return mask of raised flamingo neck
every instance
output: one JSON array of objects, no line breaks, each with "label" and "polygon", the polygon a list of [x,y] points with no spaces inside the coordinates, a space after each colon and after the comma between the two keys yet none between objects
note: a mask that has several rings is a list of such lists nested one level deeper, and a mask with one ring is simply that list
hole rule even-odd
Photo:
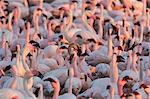
[{"label": "raised flamingo neck", "polygon": [[5,60],[8,61],[8,42],[6,42],[5,45]]},{"label": "raised flamingo neck", "polygon": [[11,13],[9,14],[8,25],[8,29],[11,33],[12,31],[12,21],[13,13]]},{"label": "raised flamingo neck", "polygon": [[134,47],[132,54],[132,70],[136,72],[137,72],[136,66],[136,62],[137,58],[135,51],[136,49]]},{"label": "raised flamingo neck", "polygon": [[27,25],[26,38],[26,43],[28,43],[30,38],[29,39],[30,35],[30,22],[28,22]]},{"label": "raised flamingo neck", "polygon": [[[112,50],[113,52],[112,46],[113,46],[111,33],[109,34],[108,45],[108,57],[112,57]],[[111,32],[111,30],[108,31]]]},{"label": "raised flamingo neck", "polygon": [[2,33],[2,43],[1,47],[4,48],[5,48],[5,41],[6,43],[5,35],[6,34]]},{"label": "raised flamingo neck", "polygon": [[69,80],[69,84],[68,93],[72,93],[72,83],[74,75],[74,73],[73,68],[70,68],[69,71],[69,78],[70,76]]}]

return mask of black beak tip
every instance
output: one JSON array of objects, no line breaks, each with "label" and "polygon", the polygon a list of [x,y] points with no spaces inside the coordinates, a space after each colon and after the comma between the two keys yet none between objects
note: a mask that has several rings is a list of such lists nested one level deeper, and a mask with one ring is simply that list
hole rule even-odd
[{"label": "black beak tip", "polygon": [[7,66],[6,66],[4,70],[4,72],[5,72],[11,69],[11,65]]},{"label": "black beak tip", "polygon": [[32,40],[31,39],[29,43],[31,44],[34,43],[38,43],[36,41]]},{"label": "black beak tip", "polygon": [[55,80],[51,78],[48,78],[43,81],[50,81],[52,84],[52,82],[55,83],[57,82]]}]

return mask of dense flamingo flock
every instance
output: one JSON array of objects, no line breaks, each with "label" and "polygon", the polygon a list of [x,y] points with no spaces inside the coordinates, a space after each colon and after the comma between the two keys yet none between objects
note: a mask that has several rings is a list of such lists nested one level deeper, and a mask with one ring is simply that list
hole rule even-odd
[{"label": "dense flamingo flock", "polygon": [[43,0],[0,0],[0,99],[150,99],[150,17],[149,0]]}]

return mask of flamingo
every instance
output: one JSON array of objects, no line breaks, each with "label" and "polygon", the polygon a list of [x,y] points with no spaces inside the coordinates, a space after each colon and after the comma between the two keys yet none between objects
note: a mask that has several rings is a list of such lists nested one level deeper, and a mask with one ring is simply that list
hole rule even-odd
[{"label": "flamingo", "polygon": [[143,99],[149,99],[149,68],[150,70],[149,62],[150,58],[149,37],[149,10],[146,4],[149,2],[145,0],[94,0],[91,1],[87,0],[36,0],[1,0],[0,3],[0,77],[0,97],[8,99],[11,98],[19,98],[23,99],[27,98],[32,99],[44,99],[55,98],[53,99],[65,98],[74,99],[79,98],[118,99],[122,98]]},{"label": "flamingo", "polygon": [[[32,99],[36,99],[34,95],[28,90],[27,85],[27,81],[30,77],[34,75],[34,73],[30,71],[26,72],[26,77],[24,77],[24,85],[25,93],[23,93],[18,90],[7,88],[3,88],[0,90],[1,92],[0,97],[5,99],[14,98],[19,98],[24,99],[28,97],[30,99],[31,98]],[[9,94],[10,95],[5,95],[5,94]]]},{"label": "flamingo", "polygon": [[72,98],[70,99],[76,99],[76,97],[73,93],[72,95],[72,81],[73,79],[72,78],[74,74],[73,75],[73,70],[71,67],[69,70],[69,75],[70,73],[69,77],[70,75],[69,86],[68,93],[66,93],[62,95],[59,96],[60,86],[59,81],[55,78],[56,79],[52,78],[48,78],[44,80],[46,81],[50,81],[51,82],[54,89],[54,92],[53,99],[58,99],[56,98],[61,99],[68,98],[68,99]]},{"label": "flamingo", "polygon": [[[110,63],[112,54],[112,38],[110,34],[108,44],[108,48],[105,46],[100,47],[98,51],[96,51],[92,52],[89,56],[87,56],[85,60],[86,60],[87,63],[94,66],[98,64],[99,63]],[[104,56],[107,54],[109,56]],[[110,31],[111,33],[111,28]],[[104,53],[101,53],[102,52]]]},{"label": "flamingo", "polygon": [[[16,89],[23,89],[24,87],[23,86],[23,81],[24,79],[20,76],[22,75],[17,75],[20,73],[16,74],[15,73],[15,77],[10,79],[7,81],[5,83],[3,87],[5,88],[9,88],[9,87],[15,79],[17,84],[18,83],[22,84],[21,86],[16,86]],[[23,66],[25,70],[25,71],[29,71],[30,69],[26,62],[26,58],[27,54],[31,51],[29,50],[33,50],[33,47],[27,43],[25,46],[24,50],[23,51],[22,60]],[[33,82],[32,76],[29,80],[28,88],[31,89]]]},{"label": "flamingo", "polygon": [[20,2],[14,1],[10,1],[9,5],[10,3],[10,7],[16,7],[14,6],[18,7],[19,7],[19,8],[21,12],[20,11],[20,16],[23,18],[28,16],[29,14],[29,10],[27,0],[22,0],[22,2],[18,3]]},{"label": "flamingo", "polygon": [[36,85],[35,85],[37,89],[35,91],[35,95],[37,95],[37,99],[43,99],[44,95],[43,97],[43,85],[39,83]]}]

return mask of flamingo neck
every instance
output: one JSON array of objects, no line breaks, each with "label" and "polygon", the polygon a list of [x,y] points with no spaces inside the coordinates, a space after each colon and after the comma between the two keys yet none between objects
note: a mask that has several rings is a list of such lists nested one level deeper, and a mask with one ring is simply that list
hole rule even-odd
[{"label": "flamingo neck", "polygon": [[36,99],[35,95],[32,93],[30,91],[28,87],[29,83],[29,79],[32,79],[33,80],[32,76],[31,78],[27,78],[25,74],[24,80],[23,81],[24,89],[28,95],[28,96],[34,98],[32,99]]},{"label": "flamingo neck", "polygon": [[[146,24],[147,22],[146,26],[147,26],[149,30],[149,25],[150,21],[149,23],[150,19],[149,21],[150,14],[149,16],[149,11],[148,9],[146,20],[147,18]],[[144,19],[144,21],[145,21],[145,20]]]},{"label": "flamingo neck", "polygon": [[52,39],[52,31],[51,26],[51,22],[49,22],[48,25],[48,40],[51,41]]},{"label": "flamingo neck", "polygon": [[112,82],[117,83],[118,79],[118,73],[117,62],[116,64],[117,58],[115,53],[112,57],[112,62],[111,67],[112,65],[111,69],[112,67],[111,78]]},{"label": "flamingo neck", "polygon": [[93,19],[90,19],[89,25],[92,27],[93,27],[93,21],[94,23]]},{"label": "flamingo neck", "polygon": [[52,99],[58,99],[59,93],[59,91],[54,91],[54,94]]},{"label": "flamingo neck", "polygon": [[28,4],[28,0],[24,0],[24,4],[26,8],[27,6],[27,9],[29,5]]},{"label": "flamingo neck", "polygon": [[100,11],[100,15],[103,19],[104,8],[104,7],[105,6],[101,5],[100,9],[101,13]]},{"label": "flamingo neck", "polygon": [[[137,58],[135,51],[133,51],[132,60],[132,70],[136,72],[137,72],[136,66],[136,62]],[[135,50],[135,49],[134,48],[134,50]]]},{"label": "flamingo neck", "polygon": [[135,99],[142,99],[142,97],[140,93],[139,95],[135,95]]},{"label": "flamingo neck", "polygon": [[113,45],[112,40],[112,36],[110,34],[108,41],[108,57],[112,57],[112,49],[113,51],[112,47]]},{"label": "flamingo neck", "polygon": [[126,30],[126,26],[127,28],[126,24],[126,20],[123,20],[123,25],[124,33]]},{"label": "flamingo neck", "polygon": [[8,29],[11,33],[12,31],[12,21],[13,13],[11,13],[9,14],[8,25]]},{"label": "flamingo neck", "polygon": [[24,55],[25,53],[23,51],[22,60],[23,66],[27,72],[28,71],[30,70],[29,67],[26,62],[26,56]]},{"label": "flamingo neck", "polygon": [[100,19],[99,25],[99,29],[98,33],[100,38],[102,39],[103,35],[103,30],[102,19]]},{"label": "flamingo neck", "polygon": [[142,0],[143,4],[143,14],[146,15],[146,10],[147,0]]},{"label": "flamingo neck", "polygon": [[70,68],[69,71],[69,78],[70,76],[69,80],[69,84],[68,93],[72,93],[72,85],[74,74],[74,72],[72,68]]},{"label": "flamingo neck", "polygon": [[2,33],[2,48],[5,48],[5,41],[6,43],[5,35],[6,34]]},{"label": "flamingo neck", "polygon": [[[100,41],[100,39],[93,28],[92,27],[92,26],[87,23],[86,11],[82,16],[83,25],[84,25],[86,29],[90,32],[91,35],[94,35],[92,36],[96,41]],[[103,41],[102,40],[102,42],[103,42]]]},{"label": "flamingo neck", "polygon": [[118,84],[118,92],[120,96],[123,94],[121,85]]},{"label": "flamingo neck", "polygon": [[27,25],[26,38],[26,43],[30,42],[29,41],[30,33],[30,22],[28,22]]},{"label": "flamingo neck", "polygon": [[38,94],[39,94],[38,99],[43,99],[43,85],[41,85],[40,88],[40,90]]},{"label": "flamingo neck", "polygon": [[73,21],[73,19],[72,15],[73,17],[72,12],[70,9],[69,20],[68,24],[66,28],[68,31],[71,26]]},{"label": "flamingo neck", "polygon": [[40,0],[39,7],[42,8],[43,8],[43,0]]},{"label": "flamingo neck", "polygon": [[69,21],[67,24],[67,19],[65,17],[62,27],[63,32],[64,30],[64,36],[68,42],[72,42],[72,40],[70,36],[68,34],[70,26],[71,28],[72,21],[73,19],[71,15],[70,14],[68,19]]},{"label": "flamingo neck", "polygon": [[140,65],[140,75],[139,75],[140,77],[140,81],[143,82],[143,76],[144,78],[143,73],[143,62],[141,60]]},{"label": "flamingo neck", "polygon": [[72,84],[73,78],[70,78],[69,80],[69,84],[68,93],[72,93]]},{"label": "flamingo neck", "polygon": [[113,9],[111,7],[113,0],[110,0],[108,1],[107,10],[111,11]]},{"label": "flamingo neck", "polygon": [[33,65],[31,65],[33,69],[38,69],[36,68],[37,64],[37,58],[36,51],[33,55],[32,64]]},{"label": "flamingo neck", "polygon": [[121,80],[122,79],[118,79],[117,86],[118,84],[118,92],[120,96],[123,94],[123,86],[124,86],[126,82]]},{"label": "flamingo neck", "polygon": [[45,17],[44,22],[44,29],[47,30],[47,19]]},{"label": "flamingo neck", "polygon": [[19,8],[16,8],[14,12],[14,24],[17,25],[18,24],[19,12]]},{"label": "flamingo neck", "polygon": [[78,68],[77,61],[78,57],[76,60],[74,60],[73,64],[74,74],[77,78],[79,76],[78,73]]},{"label": "flamingo neck", "polygon": [[39,22],[38,16],[38,12],[36,10],[34,13],[34,21],[35,33],[39,32],[38,31],[38,20]]},{"label": "flamingo neck", "polygon": [[142,23],[141,22],[140,29],[141,27],[140,39],[139,38],[139,43],[142,43],[143,39],[143,35],[144,27]]},{"label": "flamingo neck", "polygon": [[5,60],[8,61],[8,43],[6,41],[5,46]]},{"label": "flamingo neck", "polygon": [[114,88],[111,88],[110,93],[110,99],[114,99],[114,96],[115,92]]},{"label": "flamingo neck", "polygon": [[135,26],[135,30],[134,34],[135,32],[134,37],[137,38],[138,38],[138,33],[139,35],[138,30],[138,26]]},{"label": "flamingo neck", "polygon": [[16,85],[17,77],[15,76],[12,83],[11,82],[10,88],[12,89],[16,89]]},{"label": "flamingo neck", "polygon": [[17,70],[19,70],[20,60],[20,47],[18,47],[17,50],[17,63],[16,64]]},{"label": "flamingo neck", "polygon": [[58,99],[60,88],[60,84],[58,80],[57,83],[54,84],[58,84],[56,85],[58,86],[54,87],[54,91],[53,98],[51,99]]},{"label": "flamingo neck", "polygon": [[127,70],[130,70],[130,65],[131,57],[130,55],[127,59]]},{"label": "flamingo neck", "polygon": [[120,38],[120,27],[119,25],[118,31],[118,35]]}]

